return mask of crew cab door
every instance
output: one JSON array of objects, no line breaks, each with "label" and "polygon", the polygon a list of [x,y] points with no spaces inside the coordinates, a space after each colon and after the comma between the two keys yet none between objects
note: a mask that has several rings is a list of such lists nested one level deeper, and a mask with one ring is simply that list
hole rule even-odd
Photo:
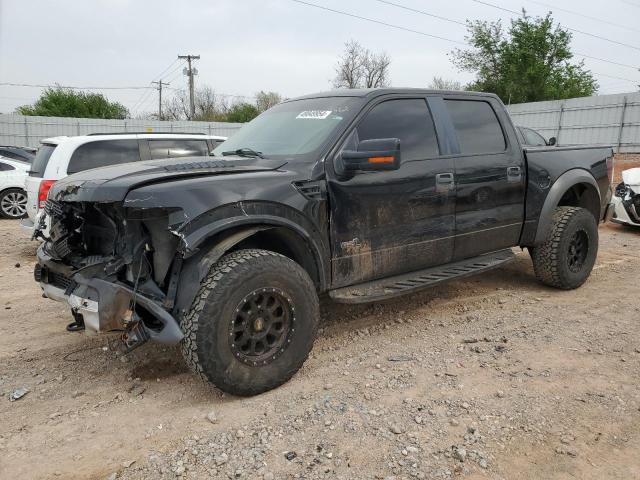
[{"label": "crew cab door", "polygon": [[457,143],[455,160],[456,208],[455,206],[456,226],[453,260],[458,260],[517,245],[519,240],[524,217],[524,205],[526,168],[522,151],[513,128],[502,105],[492,97],[473,96],[445,96],[444,101],[454,132],[452,136]]},{"label": "crew cab door", "polygon": [[[359,118],[327,169],[330,210],[330,229],[332,248],[332,271],[334,288],[392,275],[418,270],[430,266],[449,262],[453,254],[453,238],[455,226],[455,191],[453,187],[454,159],[442,157],[436,133],[439,124],[434,122],[427,97],[386,98],[372,102]],[[340,174],[341,150],[356,150],[360,142],[371,139],[399,139],[401,160],[398,170],[350,172],[347,176]]]}]

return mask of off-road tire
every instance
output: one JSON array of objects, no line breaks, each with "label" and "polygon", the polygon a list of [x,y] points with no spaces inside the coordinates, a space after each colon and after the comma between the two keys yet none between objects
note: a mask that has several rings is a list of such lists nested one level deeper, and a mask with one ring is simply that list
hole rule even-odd
[{"label": "off-road tire", "polygon": [[[319,321],[319,305],[315,285],[305,270],[293,260],[271,251],[256,249],[246,249],[233,252],[223,257],[214,265],[203,280],[190,309],[180,321],[185,337],[182,343],[183,356],[190,368],[204,380],[210,382],[223,391],[234,395],[245,396],[255,395],[277,387],[288,381],[302,366],[311,350]],[[286,343],[279,356],[265,365],[252,365],[237,359],[233,351],[230,339],[237,307],[248,294],[262,288],[275,288],[286,296],[294,310],[292,328],[289,334],[290,343]]]},{"label": "off-road tire", "polygon": [[[597,256],[598,244],[598,225],[593,215],[583,207],[556,207],[552,220],[552,224],[546,239],[542,244],[530,249],[535,274],[539,281],[547,285],[561,289],[574,289],[582,285],[589,277]],[[572,240],[577,234],[587,239],[587,250],[584,260],[579,267],[570,268],[570,248]]]}]

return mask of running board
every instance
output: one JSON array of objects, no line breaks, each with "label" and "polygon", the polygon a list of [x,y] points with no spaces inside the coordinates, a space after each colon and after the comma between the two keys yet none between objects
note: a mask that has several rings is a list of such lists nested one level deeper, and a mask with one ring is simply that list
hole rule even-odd
[{"label": "running board", "polygon": [[510,248],[503,250],[443,265],[409,273],[341,288],[330,291],[329,296],[335,301],[341,303],[364,303],[383,300],[413,292],[449,281],[487,271],[500,266],[514,259],[515,255]]}]

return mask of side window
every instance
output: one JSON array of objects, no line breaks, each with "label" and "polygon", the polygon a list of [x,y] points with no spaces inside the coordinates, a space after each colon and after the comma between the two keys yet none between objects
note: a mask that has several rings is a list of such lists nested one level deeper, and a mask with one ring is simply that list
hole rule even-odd
[{"label": "side window", "polygon": [[523,128],[523,131],[527,145],[538,146],[546,146],[546,142],[544,138],[539,134],[533,130],[528,128]]},{"label": "side window", "polygon": [[13,166],[3,162],[0,162],[0,171],[11,171],[15,170],[15,166],[14,168]]},{"label": "side window", "polygon": [[0,155],[1,155],[7,158],[16,160],[20,160],[24,161],[24,158],[10,151],[5,150],[1,150],[3,151],[0,151]]},{"label": "side window", "polygon": [[130,140],[106,140],[87,143],[78,147],[72,155],[67,168],[67,173],[70,174],[94,168],[118,164],[140,161],[139,149],[137,140],[132,139]]},{"label": "side window", "polygon": [[358,141],[371,139],[394,138],[400,139],[401,156],[403,160],[410,160],[423,159],[437,156],[439,152],[433,120],[424,99],[400,99],[386,101],[375,106],[357,126]]},{"label": "side window", "polygon": [[209,153],[208,144],[205,140],[175,139],[171,140],[160,139],[156,140],[149,140],[150,155],[152,159],[169,158],[191,156],[207,156]]},{"label": "side window", "polygon": [[462,154],[472,154],[495,153],[503,152],[507,146],[504,135],[494,110],[488,102],[472,100],[444,100],[452,119]]}]

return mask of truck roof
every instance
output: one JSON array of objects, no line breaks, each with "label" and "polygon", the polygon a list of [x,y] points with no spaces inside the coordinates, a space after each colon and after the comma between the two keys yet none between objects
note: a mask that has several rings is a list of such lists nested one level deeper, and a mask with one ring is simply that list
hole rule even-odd
[{"label": "truck roof", "polygon": [[288,101],[294,101],[304,99],[334,97],[374,97],[393,94],[452,94],[472,96],[478,96],[498,98],[495,94],[492,93],[469,91],[437,90],[433,89],[411,88],[380,88],[358,89],[347,89],[345,88],[305,95],[287,100]]}]

